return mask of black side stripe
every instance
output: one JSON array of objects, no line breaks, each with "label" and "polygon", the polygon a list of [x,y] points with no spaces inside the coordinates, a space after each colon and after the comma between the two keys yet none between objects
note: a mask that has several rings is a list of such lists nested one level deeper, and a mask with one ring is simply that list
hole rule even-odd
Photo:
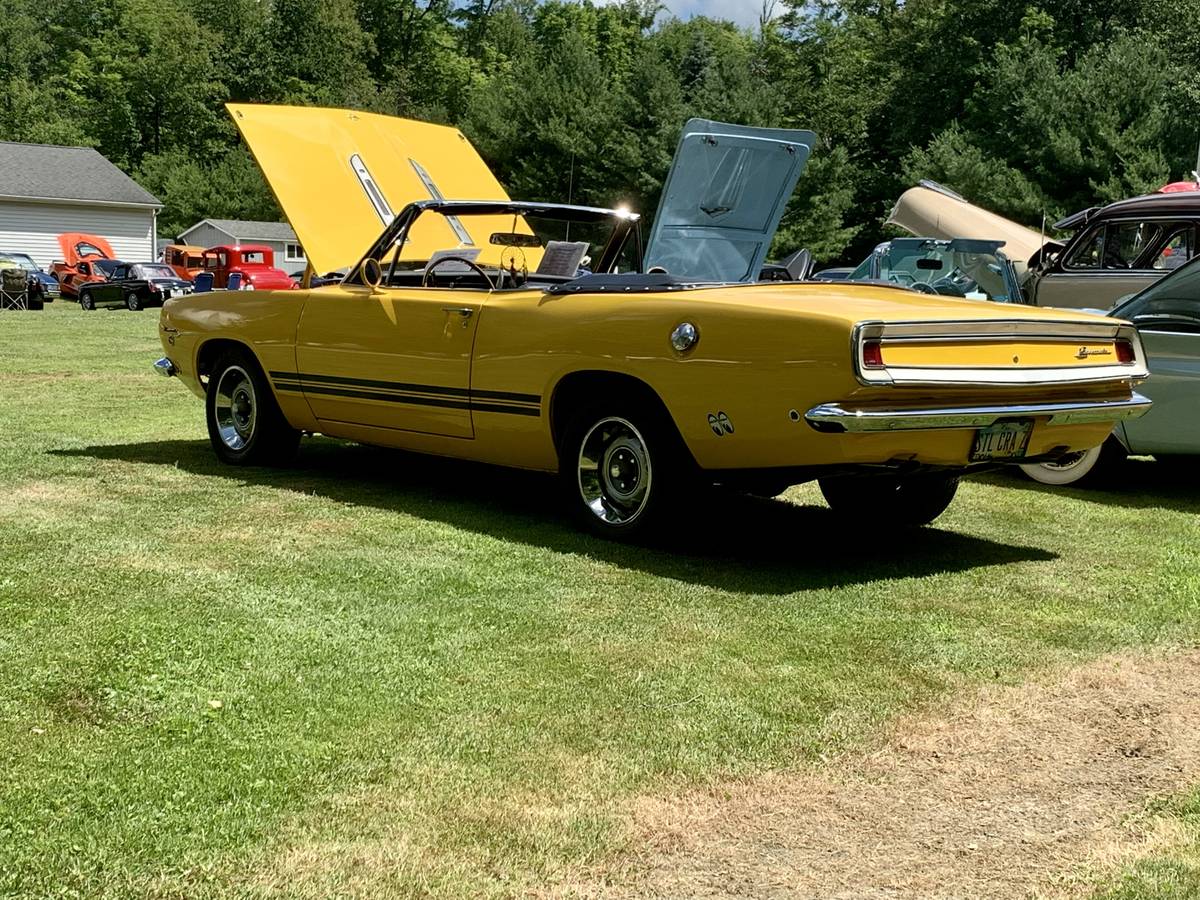
[{"label": "black side stripe", "polygon": [[[329,376],[296,375],[291,373],[270,372],[274,384],[280,391],[327,395],[444,408],[492,412],[531,416],[540,416],[540,396],[493,391],[477,391],[429,385],[412,385],[363,379],[339,379]],[[368,389],[340,386],[343,384],[364,386]],[[319,380],[326,384],[313,384]]]},{"label": "black side stripe", "polygon": [[475,397],[516,402],[541,404],[541,395],[509,392],[478,390],[435,385],[404,383],[305,373],[270,372],[272,380],[295,380],[306,384],[311,382],[338,385],[344,385],[428,394],[440,394],[450,396]]}]

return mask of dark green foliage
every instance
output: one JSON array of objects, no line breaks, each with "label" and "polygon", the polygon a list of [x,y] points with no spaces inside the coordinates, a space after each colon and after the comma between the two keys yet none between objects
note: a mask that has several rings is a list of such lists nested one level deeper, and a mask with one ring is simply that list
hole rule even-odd
[{"label": "dark green foliage", "polygon": [[1068,0],[1053,4],[1028,0],[830,0],[779,4],[785,15],[754,31],[703,18],[680,22],[654,0],[599,4],[585,0],[141,0],[0,0],[0,139],[92,144],[164,199],[164,235],[204,216],[273,216],[279,214],[221,106],[228,101],[338,105],[457,124],[476,143],[513,196],[632,206],[652,215],[682,124],[691,116],[814,129],[821,139],[776,241],[777,254],[808,245],[822,261],[856,258],[880,236],[880,224],[898,193],[921,177],[936,178],[989,208],[1035,225],[1077,208],[1147,190],[1191,173],[1200,127],[1200,5],[1191,0]]}]

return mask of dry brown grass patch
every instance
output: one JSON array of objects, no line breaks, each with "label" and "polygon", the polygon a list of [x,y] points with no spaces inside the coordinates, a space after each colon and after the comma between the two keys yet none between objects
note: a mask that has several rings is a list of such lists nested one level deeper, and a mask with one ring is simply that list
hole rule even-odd
[{"label": "dry brown grass patch", "polygon": [[908,717],[898,722],[872,751],[842,757],[812,772],[779,774],[673,797],[644,798],[630,814],[640,851],[594,881],[559,889],[579,895],[705,897],[931,898],[1065,896],[1088,892],[1094,873],[1179,839],[1158,821],[1137,815],[1149,798],[1182,789],[1200,775],[1200,650],[1150,657],[1112,656],[1055,679],[1018,687],[989,689],[935,717]]}]

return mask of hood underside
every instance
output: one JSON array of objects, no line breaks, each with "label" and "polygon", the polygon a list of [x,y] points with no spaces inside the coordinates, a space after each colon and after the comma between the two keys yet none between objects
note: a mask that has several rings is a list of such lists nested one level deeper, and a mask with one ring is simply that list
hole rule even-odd
[{"label": "hood underside", "polygon": [[76,266],[81,260],[100,259],[113,259],[115,255],[110,244],[102,237],[85,233],[68,233],[59,234],[57,240],[64,257],[64,262],[71,266]]},{"label": "hood underside", "polygon": [[647,247],[645,267],[659,266],[671,273],[702,281],[733,282],[757,280],[788,202],[811,153],[816,137],[811,131],[756,128],[692,118],[685,127],[666,181]]},{"label": "hood underside", "polygon": [[[315,271],[326,272],[353,266],[392,220],[409,203],[425,199],[509,200],[507,194],[469,141],[456,128],[358,111],[307,107],[229,104],[228,110],[259,165]],[[429,252],[472,245],[472,239],[455,220],[427,215],[410,236],[410,243],[430,246]]]},{"label": "hood underside", "polygon": [[1034,230],[967,202],[961,197],[937,185],[925,182],[902,193],[885,223],[899,226],[916,236],[944,239],[964,238],[1002,241],[1005,254],[1013,264],[1022,280],[1026,277],[1030,265],[1044,245],[1053,243]]}]

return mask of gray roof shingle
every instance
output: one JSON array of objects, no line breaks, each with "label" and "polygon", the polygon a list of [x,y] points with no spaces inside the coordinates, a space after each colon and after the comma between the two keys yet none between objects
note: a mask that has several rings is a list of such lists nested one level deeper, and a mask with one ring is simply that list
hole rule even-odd
[{"label": "gray roof shingle", "polygon": [[0,196],[14,198],[48,199],[162,207],[160,201],[140,186],[93,148],[6,142],[0,142]]},{"label": "gray roof shingle", "polygon": [[297,242],[297,235],[288,223],[216,219],[205,219],[204,221],[239,240],[251,240]]}]

